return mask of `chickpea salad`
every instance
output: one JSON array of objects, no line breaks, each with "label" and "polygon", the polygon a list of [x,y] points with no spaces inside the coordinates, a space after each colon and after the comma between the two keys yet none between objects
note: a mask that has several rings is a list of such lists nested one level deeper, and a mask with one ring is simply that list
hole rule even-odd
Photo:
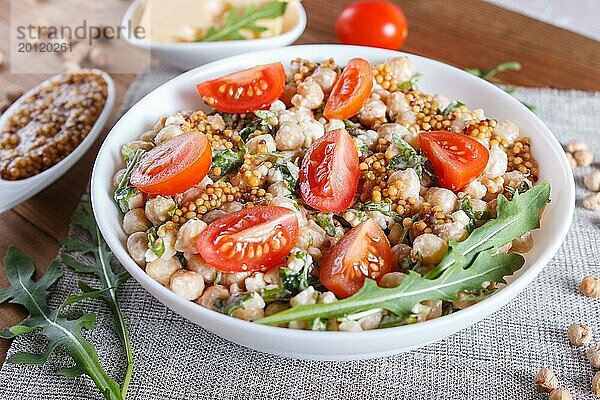
[{"label": "chickpea salad", "polygon": [[419,91],[417,74],[408,58],[400,57],[375,65],[357,57],[341,67],[332,59],[317,62],[296,58],[287,69],[280,63],[259,66],[198,84],[197,92],[212,111],[190,110],[163,116],[154,127],[122,147],[124,164],[114,177],[114,199],[122,211],[129,254],[150,277],[182,297],[210,309],[248,321],[294,329],[356,331],[396,326],[437,318],[469,306],[493,294],[525,261],[522,255],[533,247],[532,230],[540,227],[541,212],[550,199],[550,184],[538,181],[538,167],[531,150],[531,142],[514,123],[487,118],[482,109],[469,109],[461,101]]}]

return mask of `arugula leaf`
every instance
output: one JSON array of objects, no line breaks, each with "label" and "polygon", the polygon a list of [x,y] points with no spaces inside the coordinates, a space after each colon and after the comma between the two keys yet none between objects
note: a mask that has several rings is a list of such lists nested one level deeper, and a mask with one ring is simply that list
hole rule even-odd
[{"label": "arugula leaf", "polygon": [[332,237],[336,236],[337,231],[335,226],[333,222],[333,219],[331,214],[319,214],[315,216],[315,222],[322,228],[323,228],[328,236]]},{"label": "arugula leaf", "polygon": [[298,181],[299,175],[299,168],[293,162],[288,161],[284,164],[276,164],[275,167],[277,169],[282,173],[284,181],[285,181],[288,188],[291,193],[295,193],[297,188]]},{"label": "arugula leaf", "polygon": [[273,127],[270,122],[273,117],[277,116],[277,113],[267,110],[256,110],[252,113],[258,118],[253,121],[248,123],[239,133],[241,140],[245,142],[249,136],[251,134],[258,130],[270,132],[268,133],[273,134]]},{"label": "arugula leaf", "polygon": [[[99,298],[106,302],[111,310],[115,323],[115,331],[124,348],[127,364],[122,387],[122,397],[125,398],[133,372],[133,353],[128,331],[117,293],[119,286],[128,280],[130,276],[128,272],[114,273],[111,267],[111,261],[113,256],[105,242],[94,219],[90,202],[84,202],[82,209],[74,212],[71,219],[72,223],[82,228],[90,234],[91,243],[78,242],[72,239],[65,239],[60,241],[67,252],[61,255],[61,261],[76,272],[96,275],[100,280],[100,288],[79,285],[81,289],[91,297]],[[93,255],[94,262],[88,264],[77,259],[72,256],[73,251]],[[97,291],[97,295],[90,294]]]},{"label": "arugula leaf", "polygon": [[459,101],[455,101],[451,103],[441,111],[441,115],[446,116],[450,114],[450,112],[457,108],[464,106],[464,103],[463,103]]},{"label": "arugula leaf", "polygon": [[240,32],[240,30],[248,30],[255,33],[264,32],[268,28],[256,24],[257,20],[274,19],[284,15],[287,6],[287,2],[279,1],[270,1],[258,6],[251,4],[241,13],[237,7],[232,7],[227,16],[224,25],[218,28],[214,27],[209,28],[205,35],[195,40],[195,42],[208,41],[241,40],[247,39]]},{"label": "arugula leaf", "polygon": [[419,153],[397,134],[392,134],[392,141],[399,150],[399,154],[393,157],[388,164],[388,167],[397,170],[403,170],[409,168],[413,168],[420,179],[423,174],[424,166],[427,160],[427,157]]},{"label": "arugula leaf", "polygon": [[44,364],[57,347],[62,345],[75,363],[74,367],[59,371],[63,376],[71,377],[84,374],[90,377],[107,400],[122,400],[121,387],[102,369],[96,350],[83,336],[82,329],[92,330],[95,324],[95,316],[91,314],[86,314],[77,319],[70,320],[60,315],[60,309],[50,309],[47,303],[50,288],[62,274],[59,270],[57,262],[53,262],[49,267],[47,272],[37,281],[32,280],[35,270],[32,260],[18,248],[11,246],[8,251],[4,260],[4,266],[10,285],[6,288],[0,289],[0,304],[7,301],[24,306],[29,312],[29,316],[18,324],[2,331],[0,336],[4,338],[11,338],[38,330],[47,340],[48,344],[42,354],[26,353],[18,353],[9,358],[7,362],[23,364]]},{"label": "arugula leaf", "polygon": [[[496,78],[496,75],[501,72],[510,71],[520,71],[522,66],[519,62],[513,61],[509,61],[500,64],[494,68],[490,69],[466,68],[465,71],[493,83],[500,83],[500,80]],[[535,113],[538,108],[534,105],[519,101],[531,111]],[[517,89],[514,87],[508,87],[502,89],[509,94],[514,95]]]},{"label": "arugula leaf", "polygon": [[520,63],[515,61],[509,61],[502,63],[493,68],[489,69],[467,68],[464,70],[476,76],[491,82],[495,82],[499,81],[494,77],[499,73],[509,71],[520,71],[522,67]]},{"label": "arugula leaf", "polygon": [[398,84],[397,88],[401,91],[405,91],[413,89],[416,89],[417,87],[416,83],[418,80],[422,75],[421,73],[415,73],[411,78],[411,79],[405,82]]},{"label": "arugula leaf", "polygon": [[145,152],[144,150],[138,149],[134,151],[127,146],[123,146],[121,151],[125,161],[126,161],[126,170],[117,187],[114,193],[114,199],[125,214],[129,210],[129,206],[128,202],[130,198],[141,192],[130,184],[130,177],[133,169]]},{"label": "arugula leaf", "polygon": [[529,231],[540,227],[539,213],[549,201],[550,195],[550,184],[546,181],[537,185],[523,194],[515,193],[511,201],[507,200],[505,196],[501,195],[497,198],[498,202],[496,208],[497,218],[489,221],[475,230],[462,242],[451,241],[446,255],[438,265],[425,275],[426,278],[435,278],[443,271],[453,265],[457,264],[461,266],[469,265],[480,252],[490,249],[496,250]]},{"label": "arugula leaf", "polygon": [[[551,186],[544,181],[524,194],[516,194],[510,203],[503,195],[498,198],[497,219],[489,221],[477,229],[462,243],[451,242],[450,250],[440,264],[430,273],[423,277],[412,270],[397,288],[379,288],[374,280],[366,279],[364,285],[355,295],[331,304],[301,305],[255,321],[262,324],[275,325],[297,320],[311,320],[315,318],[338,318],[378,308],[389,311],[398,317],[407,317],[411,315],[414,306],[423,301],[430,300],[452,301],[461,298],[461,292],[479,292],[491,282],[505,282],[504,277],[517,271],[524,263],[524,257],[511,253],[507,254],[497,253],[498,248],[528,231],[539,227],[539,212],[549,200]],[[386,324],[399,323],[387,321]]]},{"label": "arugula leaf", "polygon": [[284,288],[286,289],[294,295],[304,290],[310,286],[314,286],[317,282],[317,278],[311,274],[313,267],[312,257],[303,251],[297,251],[289,256],[301,261],[303,265],[299,271],[295,272],[287,267],[279,267],[279,275]]},{"label": "arugula leaf", "polygon": [[372,279],[366,279],[362,288],[353,296],[328,304],[300,305],[260,319],[254,322],[269,325],[275,325],[300,320],[311,320],[315,318],[328,318],[341,317],[378,308],[389,311],[398,316],[408,316],[412,314],[413,307],[420,302],[428,300],[440,300],[451,301],[457,299],[458,292],[465,290],[479,290],[488,282],[504,282],[504,277],[513,273],[524,265],[524,258],[517,254],[495,254],[490,250],[479,253],[469,268],[463,269],[461,265],[455,264],[450,267],[437,279],[425,279],[415,272],[409,272],[398,288],[381,288]]}]

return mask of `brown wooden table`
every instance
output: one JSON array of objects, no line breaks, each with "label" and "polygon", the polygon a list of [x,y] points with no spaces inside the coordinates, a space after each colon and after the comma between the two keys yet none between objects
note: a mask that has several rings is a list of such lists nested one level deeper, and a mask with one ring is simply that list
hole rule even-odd
[{"label": "brown wooden table", "polygon": [[[443,61],[461,67],[492,67],[504,61],[517,60],[523,65],[522,71],[506,73],[501,77],[508,83],[517,85],[600,91],[600,79],[598,75],[600,63],[600,43],[584,37],[478,0],[402,0],[397,2],[407,15],[410,26],[409,34],[403,50]],[[91,168],[99,143],[97,143],[67,174],[36,196],[11,210],[0,215],[0,256],[3,257],[9,245],[15,244],[32,256],[39,273],[43,272],[58,250],[57,240],[67,234],[70,216],[87,186]],[[333,26],[337,14],[348,1],[338,0],[303,0],[308,16],[308,28],[298,43],[337,43]],[[15,85],[24,89],[31,87],[43,77],[28,75],[13,75],[0,71],[0,90],[8,85]],[[18,307],[6,304],[0,306],[0,328],[12,325],[24,317],[24,311]],[[117,109],[127,88],[134,78],[134,75],[113,75],[117,86]],[[9,16],[8,0],[0,0],[0,27],[6,32]],[[3,362],[9,341],[0,341],[0,363]],[[0,287],[8,285],[5,274],[0,269]],[[8,40],[5,34],[0,49],[8,51]],[[85,17],[85,5],[78,11]]]}]

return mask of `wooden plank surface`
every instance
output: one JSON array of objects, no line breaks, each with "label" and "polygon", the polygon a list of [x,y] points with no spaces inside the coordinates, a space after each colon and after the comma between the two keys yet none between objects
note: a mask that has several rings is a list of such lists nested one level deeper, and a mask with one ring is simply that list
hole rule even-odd
[{"label": "wooden plank surface", "polygon": [[[515,60],[522,63],[524,70],[503,75],[505,82],[516,85],[557,87],[555,88],[600,91],[598,68],[600,64],[600,43],[481,1],[471,0],[430,0],[426,1],[404,0],[397,2],[406,13],[410,26],[409,35],[403,50],[443,61],[459,67],[492,67],[504,61]],[[86,188],[92,165],[99,143],[94,146],[65,176],[33,198],[10,211],[0,214],[0,256],[4,255],[9,244],[15,244],[32,256],[40,272],[44,271],[50,261],[55,257],[58,248],[56,240],[66,235],[70,216]],[[333,25],[337,14],[348,1],[336,0],[304,0],[309,22],[306,31],[297,43],[336,43]],[[12,85],[26,90],[44,77],[35,75],[13,75],[4,70],[0,75],[0,89]],[[23,317],[23,310],[9,305],[1,305],[0,310],[0,328],[11,325]],[[116,111],[120,107],[124,92],[135,77],[131,74],[113,74],[118,90]],[[9,15],[9,0],[0,0],[0,37],[7,38]],[[9,342],[0,340],[0,363],[3,362]],[[86,1],[82,1],[82,7],[76,11],[86,18]],[[0,269],[0,287],[7,284],[5,274]],[[8,39],[2,39],[0,50],[8,51]],[[116,55],[130,58],[132,63],[140,61],[128,53]]]}]

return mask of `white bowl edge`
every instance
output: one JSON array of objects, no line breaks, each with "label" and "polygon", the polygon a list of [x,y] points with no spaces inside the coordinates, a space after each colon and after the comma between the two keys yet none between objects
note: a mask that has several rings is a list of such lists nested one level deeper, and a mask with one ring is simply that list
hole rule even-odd
[{"label": "white bowl edge", "polygon": [[[558,141],[539,119],[513,97],[491,84],[448,65],[411,54],[356,46],[324,45],[306,45],[259,52],[218,61],[185,73],[156,89],[131,108],[115,126],[100,150],[92,175],[92,201],[95,215],[103,235],[116,256],[137,281],[169,308],[218,335],[237,343],[257,350],[297,358],[339,360],[377,357],[409,350],[443,338],[484,318],[506,304],[532,281],[555,254],[567,234],[574,211],[574,180],[565,155]],[[185,108],[183,104],[199,108],[202,103],[194,91],[194,83],[262,63],[296,58],[321,59],[331,56],[343,64],[356,55],[378,62],[399,55],[406,55],[416,64],[415,71],[425,72],[420,84],[424,91],[453,96],[466,89],[481,91],[490,96],[466,102],[482,108],[491,116],[514,120],[526,133],[534,131],[533,150],[540,164],[540,177],[554,182],[551,201],[545,213],[541,229],[534,233],[537,245],[526,257],[528,261],[513,281],[503,289],[482,302],[444,317],[412,325],[361,332],[312,332],[265,326],[236,319],[208,310],[177,296],[153,280],[130,258],[124,245],[125,236],[120,227],[121,213],[112,201],[111,186],[112,175],[122,165],[117,148],[134,138],[132,131],[140,133],[162,115]],[[157,107],[157,102],[168,103],[168,107]],[[174,99],[172,93],[177,91],[181,94]],[[126,128],[130,135],[119,134]],[[438,91],[427,87],[441,87]],[[470,92],[463,97],[474,96]],[[541,248],[540,239],[545,246]]]}]

